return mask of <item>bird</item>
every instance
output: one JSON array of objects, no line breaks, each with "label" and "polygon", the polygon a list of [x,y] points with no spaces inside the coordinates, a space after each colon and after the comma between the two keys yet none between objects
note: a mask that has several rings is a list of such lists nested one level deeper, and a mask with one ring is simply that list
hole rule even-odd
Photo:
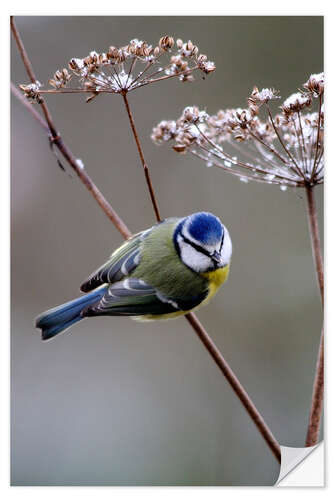
[{"label": "bird", "polygon": [[208,212],[198,212],[184,217],[170,217],[131,237],[110,255],[109,260],[89,276],[79,289],[85,294],[78,298],[49,310],[38,316],[34,325],[41,330],[42,340],[49,340],[83,319],[98,316],[129,316],[134,319],[146,321],[175,318],[188,313],[208,303],[228,277],[232,252],[232,243],[228,230],[218,217]]}]

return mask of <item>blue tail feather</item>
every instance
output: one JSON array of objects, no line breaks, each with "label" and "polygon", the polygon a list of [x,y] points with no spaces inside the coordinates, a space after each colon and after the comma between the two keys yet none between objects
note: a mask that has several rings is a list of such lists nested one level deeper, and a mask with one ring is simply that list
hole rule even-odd
[{"label": "blue tail feather", "polygon": [[36,318],[36,327],[42,329],[42,339],[47,340],[62,332],[80,320],[84,319],[80,314],[83,309],[99,301],[105,293],[105,285],[83,296],[44,312]]}]

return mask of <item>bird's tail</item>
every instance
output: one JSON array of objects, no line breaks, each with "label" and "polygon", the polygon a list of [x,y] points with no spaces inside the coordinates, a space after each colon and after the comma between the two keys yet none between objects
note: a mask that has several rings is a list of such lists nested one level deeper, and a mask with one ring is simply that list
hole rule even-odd
[{"label": "bird's tail", "polygon": [[47,340],[62,332],[80,320],[84,319],[81,315],[82,310],[100,300],[105,293],[105,285],[83,296],[61,305],[47,311],[37,317],[35,323],[36,327],[41,329],[42,340]]}]

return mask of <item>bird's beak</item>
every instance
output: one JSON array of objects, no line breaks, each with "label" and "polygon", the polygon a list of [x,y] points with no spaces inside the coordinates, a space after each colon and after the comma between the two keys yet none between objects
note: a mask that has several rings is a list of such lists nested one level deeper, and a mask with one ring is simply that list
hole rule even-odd
[{"label": "bird's beak", "polygon": [[211,257],[213,261],[217,263],[220,267],[222,264],[222,258],[221,253],[217,252],[219,251],[214,251],[214,252]]}]

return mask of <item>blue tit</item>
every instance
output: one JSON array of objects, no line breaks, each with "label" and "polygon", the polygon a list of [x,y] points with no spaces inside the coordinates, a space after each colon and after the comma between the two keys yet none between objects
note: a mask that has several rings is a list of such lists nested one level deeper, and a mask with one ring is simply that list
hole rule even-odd
[{"label": "blue tit", "polygon": [[228,276],[232,250],[232,245],[228,230],[221,222],[219,218],[209,213],[200,212],[181,218],[169,218],[133,236],[117,249],[106,263],[94,272],[81,286],[81,290],[85,295],[43,313],[36,320],[36,327],[42,329],[42,340],[48,340],[81,320],[94,316],[130,316],[135,319],[150,320],[174,318],[192,311],[205,304],[214,296],[218,289],[226,280]]}]

